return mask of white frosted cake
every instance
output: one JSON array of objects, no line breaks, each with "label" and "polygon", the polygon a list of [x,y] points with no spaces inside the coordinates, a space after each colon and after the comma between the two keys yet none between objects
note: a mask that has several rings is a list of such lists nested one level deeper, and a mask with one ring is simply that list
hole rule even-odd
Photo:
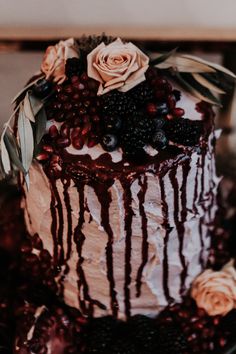
[{"label": "white frosted cake", "polygon": [[[70,39],[48,48],[43,60],[41,71],[17,97],[16,129],[20,151],[19,157],[12,160],[2,159],[5,171],[15,164],[23,170],[25,195],[24,205],[27,227],[31,235],[38,234],[45,248],[53,257],[58,293],[68,305],[78,308],[83,315],[98,317],[109,315],[123,319],[138,314],[154,317],[168,304],[179,302],[189,289],[192,282],[205,268],[211,242],[210,233],[217,209],[216,194],[219,180],[216,175],[214,151],[215,141],[213,104],[218,102],[208,87],[220,92],[219,88],[212,84],[211,76],[221,69],[194,57],[178,56],[172,52],[152,60],[133,44],[103,37],[95,40],[76,42]],[[177,67],[191,61],[191,68],[195,67],[194,75],[188,71],[182,73]]]}]

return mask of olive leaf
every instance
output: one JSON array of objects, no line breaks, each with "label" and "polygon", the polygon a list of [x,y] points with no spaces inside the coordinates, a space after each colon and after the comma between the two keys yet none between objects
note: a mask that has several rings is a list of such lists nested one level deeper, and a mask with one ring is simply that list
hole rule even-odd
[{"label": "olive leaf", "polygon": [[165,53],[161,55],[155,59],[152,60],[150,64],[155,66],[160,64],[161,63],[165,61],[174,54],[175,54],[178,48],[176,46],[176,48],[172,50],[169,52]]},{"label": "olive leaf", "polygon": [[19,151],[19,149],[15,136],[7,129],[5,133],[4,138],[5,145],[7,149],[11,162],[20,170],[24,173],[25,173],[25,170],[20,160]]},{"label": "olive leaf", "polygon": [[197,63],[201,63],[206,66],[210,67],[215,70],[213,71],[218,71],[223,73],[229,76],[233,79],[235,80],[236,79],[236,75],[231,71],[228,69],[224,67],[219,64],[213,63],[198,57],[191,55],[183,55],[183,57],[191,60],[196,62]]},{"label": "olive leaf", "polygon": [[25,92],[31,87],[40,79],[44,77],[46,75],[43,73],[37,73],[34,75],[38,77],[37,78],[24,87],[21,91],[18,92],[11,102],[11,104],[13,104],[23,95],[24,95]]},{"label": "olive leaf", "polygon": [[28,95],[30,102],[31,106],[34,116],[35,117],[43,107],[44,105],[44,101],[42,101],[42,100],[38,98],[33,95],[32,91],[28,91]]},{"label": "olive leaf", "polygon": [[33,132],[31,124],[29,120],[26,116],[25,117],[24,111],[22,106],[19,113],[18,124],[18,129],[20,145],[21,153],[21,158],[22,164],[27,174],[33,158],[34,144]]},{"label": "olive leaf", "polygon": [[43,107],[38,113],[35,118],[35,122],[36,134],[35,132],[36,139],[36,143],[39,144],[42,138],[45,133],[46,129],[47,118],[45,109]]},{"label": "olive leaf", "polygon": [[205,64],[184,56],[182,55],[174,54],[161,63],[157,65],[159,69],[168,69],[172,68],[177,71],[180,72],[196,73],[209,72],[207,73],[215,72],[215,69]]},{"label": "olive leaf", "polygon": [[35,122],[34,114],[32,109],[30,100],[29,96],[29,92],[27,92],[24,99],[23,105],[24,109],[24,113],[27,118],[32,122]]},{"label": "olive leaf", "polygon": [[196,73],[193,73],[192,75],[193,77],[197,82],[211,91],[215,92],[219,94],[225,94],[225,91],[224,91],[220,88],[210,81],[208,80],[200,74]]},{"label": "olive leaf", "polygon": [[235,81],[230,77],[221,72],[222,73],[217,72],[215,73],[202,73],[201,75],[213,84],[218,87],[224,91],[231,91],[234,89]]},{"label": "olive leaf", "polygon": [[10,158],[4,139],[4,134],[2,134],[0,142],[1,146],[0,153],[1,151],[1,160],[3,169],[5,174],[9,174],[9,173],[11,170],[11,165]]},{"label": "olive leaf", "polygon": [[221,104],[219,100],[206,88],[197,83],[197,81],[193,79],[192,75],[190,74],[185,73],[180,73],[176,72],[174,77],[175,79],[179,84],[181,86],[188,92],[192,95],[202,100],[215,105],[221,106]]}]

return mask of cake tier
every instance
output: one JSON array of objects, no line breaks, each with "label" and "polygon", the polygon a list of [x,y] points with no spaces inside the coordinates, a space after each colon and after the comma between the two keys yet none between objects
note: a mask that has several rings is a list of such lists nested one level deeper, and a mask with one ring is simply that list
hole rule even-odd
[{"label": "cake tier", "polygon": [[215,171],[214,148],[214,136],[211,132],[212,112],[208,109],[208,115],[198,113],[198,117],[204,117],[207,131],[200,147],[186,148],[171,146],[153,156],[149,156],[143,164],[134,164],[111,154],[106,153],[98,146],[88,150],[90,154],[72,155],[70,148],[62,153],[62,177],[56,180],[51,177],[50,170],[37,164],[33,166],[30,172],[31,187],[26,199],[28,220],[28,227],[31,233],[38,233],[43,241],[44,245],[54,257],[55,265],[61,266],[58,281],[61,294],[69,305],[77,307],[86,315],[103,316],[110,314],[122,318],[139,313],[154,316],[165,306],[172,301],[179,301],[189,287],[191,282],[204,268],[210,243],[209,230],[214,219],[216,208],[215,198],[218,181]]}]

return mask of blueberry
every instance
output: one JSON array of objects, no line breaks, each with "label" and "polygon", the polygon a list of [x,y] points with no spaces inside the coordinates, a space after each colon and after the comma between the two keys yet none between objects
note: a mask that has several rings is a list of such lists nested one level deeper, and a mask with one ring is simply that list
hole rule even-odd
[{"label": "blueberry", "polygon": [[40,98],[44,98],[48,96],[51,93],[52,89],[52,83],[50,82],[45,79],[40,79],[35,83],[33,87],[33,91],[34,95]]},{"label": "blueberry", "polygon": [[161,129],[162,129],[165,124],[165,122],[166,122],[164,118],[160,117],[158,118],[154,118],[153,120],[154,126],[156,130]]},{"label": "blueberry", "polygon": [[121,129],[122,125],[122,119],[119,117],[107,117],[105,120],[105,129],[108,131],[117,131]]},{"label": "blueberry", "polygon": [[154,134],[152,138],[152,146],[158,150],[164,149],[168,144],[168,139],[167,139],[165,134],[163,130],[159,129],[154,133]]},{"label": "blueberry", "polygon": [[104,149],[105,150],[110,152],[115,150],[117,146],[118,142],[117,136],[113,134],[107,134],[103,136],[101,144]]},{"label": "blueberry", "polygon": [[169,113],[169,110],[167,104],[164,102],[157,105],[157,115],[165,115]]}]

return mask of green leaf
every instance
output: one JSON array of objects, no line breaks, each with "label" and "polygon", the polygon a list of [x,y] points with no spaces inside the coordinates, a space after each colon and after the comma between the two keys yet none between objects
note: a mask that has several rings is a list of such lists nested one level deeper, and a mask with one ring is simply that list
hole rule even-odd
[{"label": "green leaf", "polygon": [[222,89],[215,85],[210,81],[205,78],[200,74],[196,73],[193,73],[192,75],[195,80],[201,85],[205,87],[211,91],[215,92],[219,94],[225,94],[225,90],[224,92]]},{"label": "green leaf", "polygon": [[4,136],[4,141],[8,152],[10,157],[11,162],[20,170],[24,173],[25,173],[25,170],[20,160],[19,153],[19,149],[15,136],[8,130],[6,130],[6,132]]},{"label": "green leaf", "polygon": [[5,144],[4,137],[5,134],[2,134],[0,143],[1,145],[1,150],[0,148],[1,156],[1,160],[3,169],[5,174],[9,174],[9,173],[11,170],[11,166],[10,157],[7,148]]},{"label": "green leaf", "polygon": [[46,131],[46,127],[47,119],[46,113],[44,108],[42,108],[38,113],[35,120],[36,130],[36,143],[39,144],[42,138]]},{"label": "green leaf", "polygon": [[150,64],[156,66],[161,63],[165,61],[171,56],[176,53],[176,52],[178,48],[176,48],[174,49],[169,52],[165,53],[161,55],[155,59],[151,60]]},{"label": "green leaf", "polygon": [[26,172],[27,173],[32,162],[33,157],[34,145],[33,132],[31,124],[29,120],[26,116],[25,117],[24,111],[22,106],[19,113],[18,124],[18,130],[20,142],[21,156],[22,164]]},{"label": "green leaf", "polygon": [[25,96],[23,104],[24,112],[25,116],[32,122],[35,122],[34,114],[32,109],[31,104],[29,97],[29,92],[27,92]]},{"label": "green leaf", "polygon": [[159,70],[160,69],[165,69],[174,68],[172,69],[179,72],[194,73],[215,72],[215,71],[216,70],[209,66],[197,61],[190,58],[185,57],[182,55],[175,54],[170,57],[158,65]]},{"label": "green leaf", "polygon": [[190,59],[197,62],[197,63],[201,63],[214,69],[214,71],[218,71],[223,73],[229,76],[235,80],[236,79],[236,75],[233,72],[226,68],[218,64],[214,63],[211,62],[195,56],[191,55],[183,55],[183,57]]},{"label": "green leaf", "polygon": [[215,73],[205,73],[201,74],[201,75],[213,84],[218,87],[224,91],[231,91],[234,89],[235,83],[233,79],[232,81],[232,78],[222,73],[217,72]]},{"label": "green leaf", "polygon": [[34,116],[35,117],[43,107],[44,106],[44,102],[38,98],[34,96],[32,92],[30,90],[29,92],[29,98],[31,106]]},{"label": "green leaf", "polygon": [[181,86],[188,92],[199,99],[215,105],[221,106],[221,104],[219,100],[213,95],[212,95],[210,91],[199,84],[193,78],[191,74],[184,73],[180,73],[176,72],[174,77],[179,84]]}]

